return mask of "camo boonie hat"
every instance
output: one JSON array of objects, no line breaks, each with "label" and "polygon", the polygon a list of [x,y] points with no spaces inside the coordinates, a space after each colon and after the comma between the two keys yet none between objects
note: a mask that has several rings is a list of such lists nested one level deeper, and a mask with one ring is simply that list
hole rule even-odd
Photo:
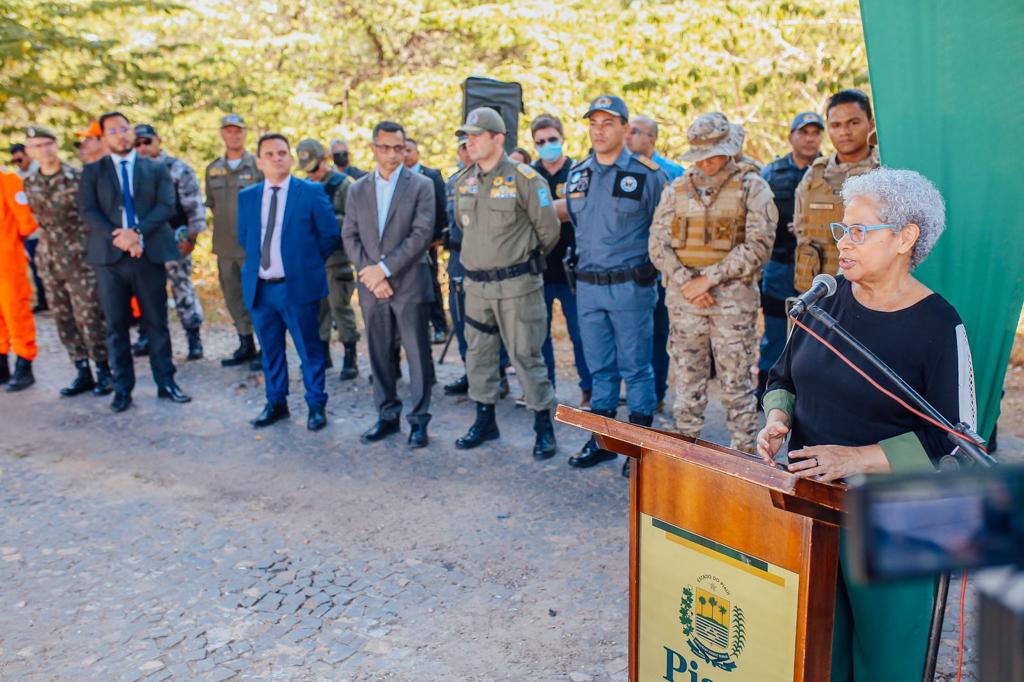
[{"label": "camo boonie hat", "polygon": [[711,112],[699,116],[687,130],[687,138],[690,149],[681,157],[683,161],[694,162],[716,156],[724,156],[733,157],[740,151],[741,145],[728,120],[725,115],[719,112]]}]

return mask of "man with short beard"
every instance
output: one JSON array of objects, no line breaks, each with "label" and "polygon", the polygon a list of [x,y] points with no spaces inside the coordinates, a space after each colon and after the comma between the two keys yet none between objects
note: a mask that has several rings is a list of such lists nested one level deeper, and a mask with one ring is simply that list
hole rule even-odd
[{"label": "man with short beard", "polygon": [[155,160],[140,157],[134,149],[135,133],[126,116],[119,112],[109,112],[100,117],[99,122],[110,155],[84,168],[78,192],[79,211],[90,232],[86,262],[96,268],[99,295],[107,322],[107,346],[113,369],[115,393],[110,409],[121,413],[131,407],[135,376],[129,334],[131,298],[137,299],[141,313],[141,322],[150,339],[150,363],[158,397],[185,404],[191,400],[174,381],[175,368],[171,356],[171,344],[167,324],[167,299],[165,263],[180,256],[169,223],[175,211],[174,185],[167,167]]}]

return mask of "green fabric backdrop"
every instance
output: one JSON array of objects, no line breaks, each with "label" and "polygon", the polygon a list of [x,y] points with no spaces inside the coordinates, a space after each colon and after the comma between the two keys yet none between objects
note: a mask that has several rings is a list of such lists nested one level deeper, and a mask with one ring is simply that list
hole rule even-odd
[{"label": "green fabric backdrop", "polygon": [[979,412],[979,432],[987,438],[996,423],[1004,377],[1024,296],[1024,169],[1021,146],[1024,124],[1024,1],[1014,0],[860,0],[882,161],[888,167],[915,169],[934,181],[947,201],[947,228],[938,245],[916,273],[926,284],[946,297],[957,309],[965,323],[972,348]]}]

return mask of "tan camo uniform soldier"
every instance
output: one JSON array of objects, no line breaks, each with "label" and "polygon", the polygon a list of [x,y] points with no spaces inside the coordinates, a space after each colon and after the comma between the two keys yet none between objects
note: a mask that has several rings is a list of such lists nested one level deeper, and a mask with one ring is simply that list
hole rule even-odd
[{"label": "tan camo uniform soldier", "polygon": [[733,158],[740,150],[725,115],[715,112],[699,116],[686,132],[690,149],[681,159],[695,163],[664,190],[652,224],[649,243],[651,260],[663,274],[670,320],[669,352],[675,367],[675,396],[674,415],[677,429],[688,436],[699,436],[703,426],[710,369],[709,346],[714,358],[733,448],[753,453],[759,424],[751,372],[758,340],[755,327],[760,301],[755,278],[769,258],[778,217],[770,187],[754,170],[741,168]]},{"label": "tan camo uniform soldier", "polygon": [[826,116],[826,125],[835,153],[827,157],[819,157],[812,164],[795,191],[794,228],[797,238],[794,288],[801,293],[810,288],[814,277],[819,273],[835,274],[838,270],[838,249],[829,227],[830,223],[843,221],[844,208],[840,193],[845,179],[863,174],[880,166],[878,148],[869,143],[874,126],[870,101],[862,91],[848,88],[833,95],[829,100]]},{"label": "tan camo uniform soldier", "polygon": [[496,111],[485,107],[472,110],[457,134],[467,136],[467,150],[473,164],[455,182],[455,216],[463,232],[461,262],[465,270],[465,333],[468,345],[466,363],[470,397],[477,403],[477,418],[465,436],[455,441],[458,449],[470,449],[499,436],[493,408],[499,397],[499,344],[503,342],[524,389],[527,407],[535,413],[534,459],[547,459],[554,455],[556,447],[551,413],[556,397],[540,350],[547,333],[547,317],[542,278],[546,255],[557,245],[561,229],[547,184],[532,167],[512,161],[504,151],[506,124]]}]

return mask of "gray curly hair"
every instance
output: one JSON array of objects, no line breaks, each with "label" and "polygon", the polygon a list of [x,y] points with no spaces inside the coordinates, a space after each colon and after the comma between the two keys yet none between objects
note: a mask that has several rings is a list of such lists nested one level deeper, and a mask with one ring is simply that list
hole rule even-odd
[{"label": "gray curly hair", "polygon": [[882,167],[846,180],[842,189],[842,199],[846,207],[856,198],[863,197],[873,200],[878,206],[879,217],[883,223],[901,226],[913,223],[920,227],[920,235],[913,247],[910,264],[911,271],[917,267],[928,255],[945,229],[945,202],[934,184],[921,174],[911,170],[886,168]]}]

